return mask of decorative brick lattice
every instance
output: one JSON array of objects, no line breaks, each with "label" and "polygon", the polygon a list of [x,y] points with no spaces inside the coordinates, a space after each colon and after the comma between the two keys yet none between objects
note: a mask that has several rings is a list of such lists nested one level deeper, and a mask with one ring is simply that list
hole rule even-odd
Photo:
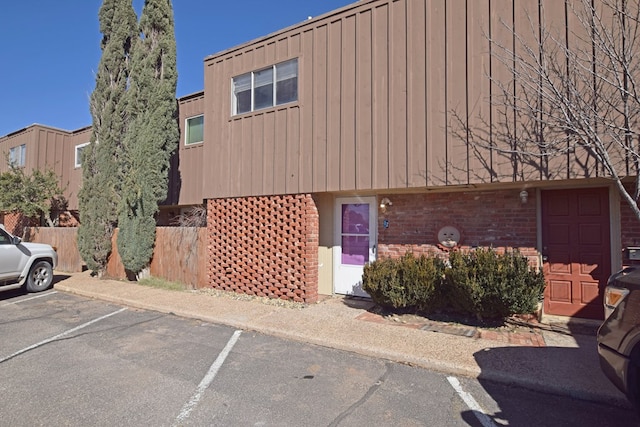
[{"label": "decorative brick lattice", "polygon": [[254,197],[209,200],[207,204],[208,242],[207,279],[211,287],[247,294],[310,303],[318,300],[318,239],[319,227],[318,212],[311,195],[286,195],[282,196]]},{"label": "decorative brick lattice", "polygon": [[17,236],[23,236],[25,228],[31,226],[37,226],[38,222],[25,217],[21,213],[12,212],[10,213],[5,213],[0,217],[1,221],[4,225],[6,230],[13,234]]}]

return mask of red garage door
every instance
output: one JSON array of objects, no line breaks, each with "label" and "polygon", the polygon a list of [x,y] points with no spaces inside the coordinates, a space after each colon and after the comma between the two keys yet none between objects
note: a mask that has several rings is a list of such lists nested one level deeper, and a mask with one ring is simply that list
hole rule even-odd
[{"label": "red garage door", "polygon": [[610,229],[608,188],[591,188],[589,189],[552,190],[542,191],[542,238],[545,276],[547,281],[544,302],[545,313],[594,319],[603,319],[602,293],[610,272]]}]

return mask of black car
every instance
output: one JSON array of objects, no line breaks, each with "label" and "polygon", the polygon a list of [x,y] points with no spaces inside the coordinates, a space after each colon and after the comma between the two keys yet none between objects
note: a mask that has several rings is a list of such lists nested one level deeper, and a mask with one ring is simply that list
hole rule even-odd
[{"label": "black car", "polygon": [[601,368],[607,377],[625,394],[640,413],[640,266],[626,268],[612,275],[608,281],[604,296],[605,314],[605,319],[598,332],[598,350]]}]

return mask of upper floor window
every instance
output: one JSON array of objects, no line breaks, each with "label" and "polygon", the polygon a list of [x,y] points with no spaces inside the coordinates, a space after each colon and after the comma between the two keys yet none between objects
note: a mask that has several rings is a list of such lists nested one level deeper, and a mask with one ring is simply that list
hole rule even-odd
[{"label": "upper floor window", "polygon": [[191,117],[186,119],[185,145],[195,144],[203,142],[204,116],[200,114],[200,116]]},{"label": "upper floor window", "polygon": [[77,168],[81,167],[82,163],[82,152],[86,146],[87,147],[90,143],[88,142],[86,143],[80,144],[75,146],[75,157],[74,166]]},{"label": "upper floor window", "polygon": [[291,102],[298,101],[298,63],[297,58],[266,68],[241,75],[233,78],[232,86],[233,94],[233,114],[239,114],[271,107]]},{"label": "upper floor window", "polygon": [[9,163],[15,167],[25,167],[26,148],[26,144],[22,144],[22,145],[10,148],[9,157]]}]

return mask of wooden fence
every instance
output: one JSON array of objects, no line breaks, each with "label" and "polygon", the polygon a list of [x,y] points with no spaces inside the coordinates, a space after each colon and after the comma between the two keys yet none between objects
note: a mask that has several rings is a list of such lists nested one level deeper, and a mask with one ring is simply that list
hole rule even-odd
[{"label": "wooden fence", "polygon": [[[149,268],[152,276],[182,283],[193,288],[205,287],[207,283],[206,276],[206,252],[207,248],[206,235],[206,228],[174,227],[157,227],[154,254]],[[47,243],[57,248],[59,259],[58,270],[66,272],[78,272],[85,268],[77,247],[77,228],[54,228],[40,227],[27,229],[25,233],[25,240],[34,242]],[[118,229],[112,238],[113,248],[107,267],[106,275],[111,278],[127,279],[126,273],[117,250],[116,242]]]},{"label": "wooden fence", "polygon": [[53,227],[27,227],[24,231],[24,240],[30,242],[45,243],[54,247],[58,255],[58,265],[57,270],[65,272],[78,272],[82,271],[84,263],[79,253],[77,245],[77,228]]}]

